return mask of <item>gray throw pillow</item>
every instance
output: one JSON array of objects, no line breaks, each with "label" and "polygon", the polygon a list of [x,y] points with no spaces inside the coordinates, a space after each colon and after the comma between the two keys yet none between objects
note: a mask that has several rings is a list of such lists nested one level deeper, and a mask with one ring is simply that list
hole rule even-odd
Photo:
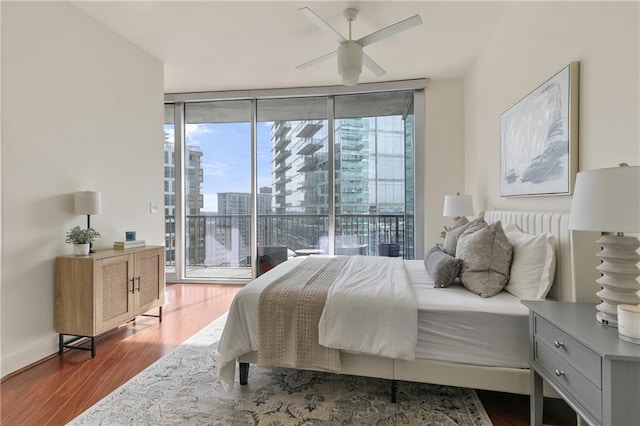
[{"label": "gray throw pillow", "polygon": [[456,249],[457,243],[459,238],[469,225],[469,221],[466,217],[457,218],[450,230],[446,233],[443,245],[443,251],[451,256],[455,256]]},{"label": "gray throw pillow", "polygon": [[461,260],[449,255],[443,251],[440,246],[436,245],[429,250],[425,256],[424,263],[427,270],[434,281],[435,287],[448,287],[459,275],[462,264],[462,260]]},{"label": "gray throw pillow", "polygon": [[512,260],[512,247],[499,221],[473,232],[461,236],[458,243],[457,252],[457,257],[463,261],[460,277],[465,288],[483,297],[490,297],[502,291],[509,280],[510,268]]},{"label": "gray throw pillow", "polygon": [[475,232],[489,225],[486,222],[483,217],[479,216],[470,222],[463,233],[460,237],[462,239],[463,235],[467,235]]}]

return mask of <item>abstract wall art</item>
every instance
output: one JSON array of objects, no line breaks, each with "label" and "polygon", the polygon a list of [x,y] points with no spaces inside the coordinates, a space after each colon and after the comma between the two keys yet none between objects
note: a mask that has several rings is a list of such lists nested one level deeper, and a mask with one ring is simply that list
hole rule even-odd
[{"label": "abstract wall art", "polygon": [[564,195],[571,194],[577,170],[579,62],[572,62],[504,112],[501,116],[501,196]]}]

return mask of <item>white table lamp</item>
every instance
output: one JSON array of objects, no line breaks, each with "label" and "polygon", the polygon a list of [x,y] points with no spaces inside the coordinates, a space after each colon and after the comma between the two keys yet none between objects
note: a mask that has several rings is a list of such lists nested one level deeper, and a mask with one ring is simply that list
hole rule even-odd
[{"label": "white table lamp", "polygon": [[597,307],[596,319],[600,322],[614,327],[618,327],[617,304],[640,305],[640,284],[637,279],[640,274],[637,264],[640,260],[640,256],[637,251],[640,246],[640,241],[634,236],[624,236],[624,233],[640,233],[640,167],[622,164],[618,167],[583,171],[577,174],[569,222],[569,229],[575,230],[598,231],[604,233],[596,242],[603,247],[597,255],[603,262],[596,268],[603,274],[596,282],[603,288],[596,293],[602,301]]},{"label": "white table lamp", "polygon": [[[74,212],[78,215],[87,215],[87,229],[90,229],[90,216],[93,214],[101,214],[101,192],[91,191],[79,191],[74,193]],[[90,252],[94,253],[92,246],[90,242]]]},{"label": "white table lamp", "polygon": [[443,211],[443,216],[447,217],[451,217],[472,216],[474,213],[472,199],[471,195],[457,193],[456,195],[445,195]]}]

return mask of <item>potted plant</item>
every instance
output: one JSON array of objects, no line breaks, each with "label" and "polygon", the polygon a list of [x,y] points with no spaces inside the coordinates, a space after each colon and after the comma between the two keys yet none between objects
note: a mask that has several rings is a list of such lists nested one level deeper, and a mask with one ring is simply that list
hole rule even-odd
[{"label": "potted plant", "polygon": [[88,254],[90,250],[90,244],[100,237],[101,237],[100,233],[96,230],[92,228],[83,229],[78,226],[74,226],[71,230],[67,232],[65,242],[74,245],[74,254],[79,256]]}]

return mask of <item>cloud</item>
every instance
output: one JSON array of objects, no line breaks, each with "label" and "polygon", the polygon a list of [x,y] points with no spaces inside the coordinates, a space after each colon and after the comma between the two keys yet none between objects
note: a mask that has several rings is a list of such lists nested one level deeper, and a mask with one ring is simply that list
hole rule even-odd
[{"label": "cloud", "polygon": [[207,162],[202,165],[203,171],[205,177],[225,178],[225,177],[229,176],[229,171],[230,169],[229,164],[222,162],[215,161],[213,162]]},{"label": "cloud", "polygon": [[215,133],[211,125],[205,124],[195,124],[185,124],[185,139],[188,145],[192,145],[201,146],[202,142],[199,137],[205,137],[205,135],[210,135]]}]

